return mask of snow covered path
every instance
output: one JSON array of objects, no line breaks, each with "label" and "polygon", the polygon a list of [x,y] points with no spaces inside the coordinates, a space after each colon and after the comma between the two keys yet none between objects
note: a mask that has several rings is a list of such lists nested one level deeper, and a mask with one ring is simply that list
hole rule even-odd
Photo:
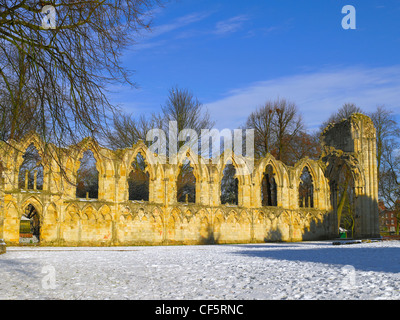
[{"label": "snow covered path", "polygon": [[204,246],[83,248],[46,248],[8,247],[6,254],[0,256],[0,299],[191,299],[373,299],[400,299],[400,241],[391,241],[337,246],[333,246],[331,242],[318,242],[242,245]]}]

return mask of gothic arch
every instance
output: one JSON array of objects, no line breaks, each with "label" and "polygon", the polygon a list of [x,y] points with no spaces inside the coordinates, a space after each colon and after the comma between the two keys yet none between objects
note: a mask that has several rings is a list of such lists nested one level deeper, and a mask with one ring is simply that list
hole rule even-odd
[{"label": "gothic arch", "polygon": [[239,185],[243,185],[250,184],[251,178],[251,174],[250,176],[251,171],[248,165],[246,160],[245,162],[245,157],[235,155],[232,151],[222,153],[217,164],[218,178],[220,184],[224,174],[223,173],[224,169],[230,160],[232,164],[236,170],[236,176],[239,182]]},{"label": "gothic arch", "polygon": [[99,173],[99,179],[106,174],[106,167],[105,165],[106,159],[104,159],[100,152],[100,148],[98,144],[94,139],[90,138],[85,138],[73,148],[72,156],[74,164],[73,171],[75,176],[80,167],[80,162],[83,156],[86,151],[91,151],[96,161],[96,168]]},{"label": "gothic arch", "polygon": [[178,169],[175,173],[175,178],[177,177],[179,173],[179,169],[183,164],[183,163],[187,158],[190,162],[192,167],[194,168],[193,173],[196,179],[196,182],[201,182],[201,180],[208,181],[209,179],[209,173],[207,167],[207,165],[204,158],[199,155],[195,154],[193,150],[191,148],[187,148],[186,152],[180,152],[178,155],[177,159]]},{"label": "gothic arch", "polygon": [[145,142],[140,141],[137,145],[135,145],[133,150],[128,150],[125,154],[123,158],[124,165],[127,170],[126,174],[129,175],[130,171],[129,169],[131,165],[136,159],[139,153],[142,155],[146,164],[146,172],[148,172],[151,180],[155,178],[157,173],[158,165],[158,159],[150,152],[148,148],[144,143]]},{"label": "gothic arch", "polygon": [[361,167],[357,159],[351,156],[340,157],[335,154],[329,156],[328,166],[325,171],[325,177],[331,182],[337,180],[343,166],[347,166],[348,169],[352,176],[354,182],[355,188],[363,188],[365,185],[365,176],[364,171]]},{"label": "gothic arch", "polygon": [[243,206],[245,202],[245,198],[244,195],[246,191],[249,192],[248,188],[251,184],[251,180],[250,169],[244,157],[240,156],[236,156],[233,152],[229,151],[222,154],[217,165],[217,182],[219,193],[219,198],[218,200],[221,204],[222,188],[222,181],[224,177],[224,173],[229,161],[235,169],[235,174],[233,178],[237,180],[237,186],[234,188],[238,190],[234,192],[237,193],[237,206]]},{"label": "gothic arch", "polygon": [[58,213],[57,206],[54,202],[51,202],[51,203],[47,205],[44,215],[44,219],[46,219],[48,214],[50,213],[50,214],[54,212],[55,212],[56,216],[56,219],[60,218],[58,217]]},{"label": "gothic arch", "polygon": [[20,211],[17,205],[14,201],[11,201],[7,204],[6,209],[4,216],[4,219],[20,219],[22,215],[21,213],[20,215]]},{"label": "gothic arch", "polygon": [[181,210],[177,208],[173,208],[169,215],[169,219],[172,218],[173,218],[175,222],[180,223],[182,223],[183,217],[182,211]]},{"label": "gothic arch", "polygon": [[16,154],[15,165],[18,169],[20,167],[23,161],[23,156],[26,151],[30,145],[33,145],[36,149],[43,162],[43,167],[45,167],[45,163],[47,162],[47,153],[44,152],[45,148],[45,146],[42,140],[36,132],[29,132],[29,133],[25,135],[19,143],[15,143],[14,150],[16,150]]},{"label": "gothic arch", "polygon": [[37,197],[33,196],[31,196],[25,200],[21,206],[20,214],[19,215],[19,220],[25,212],[26,208],[30,205],[32,205],[38,212],[39,216],[42,222],[43,218],[43,206],[41,202]]},{"label": "gothic arch", "polygon": [[278,186],[285,186],[285,188],[288,184],[288,174],[285,165],[284,165],[279,161],[274,158],[271,154],[269,154],[261,160],[257,167],[254,171],[254,177],[258,183],[262,183],[261,182],[263,178],[263,174],[265,171],[268,165],[270,165],[271,166],[276,177],[276,182]]},{"label": "gothic arch", "polygon": [[82,216],[87,216],[87,220],[97,220],[97,210],[90,204],[86,204],[82,209]]},{"label": "gothic arch", "polygon": [[312,178],[313,184],[315,185],[318,181],[318,175],[316,171],[317,166],[315,161],[308,158],[304,158],[297,162],[294,167],[294,173],[293,182],[297,185],[300,181],[300,177],[305,167],[306,168],[307,168]]},{"label": "gothic arch", "polygon": [[[30,181],[30,187],[27,189],[34,189],[34,178],[30,175],[34,173],[32,170],[36,171],[37,174],[40,175],[42,183],[37,190],[43,190],[47,188],[47,182],[45,178],[46,175],[49,170],[49,164],[46,159],[50,157],[48,153],[44,153],[44,147],[40,139],[38,142],[34,135],[26,140],[23,144],[18,146],[21,150],[15,149],[15,156],[13,166],[15,166],[16,172],[16,181],[18,185],[18,188],[23,189],[28,185],[26,178],[24,169],[29,172],[28,181]],[[39,158],[32,157],[35,153]],[[25,164],[25,168],[23,168],[24,162]],[[25,157],[30,154],[30,157]],[[30,148],[32,145],[33,149]]]},{"label": "gothic arch", "polygon": [[141,152],[137,152],[135,156],[131,158],[132,162],[129,163],[129,165],[125,171],[125,178],[121,181],[125,181],[125,193],[124,197],[130,201],[150,201],[151,197],[150,183],[151,183],[153,173],[152,173],[152,168],[149,168],[149,164],[146,159],[146,155]]},{"label": "gothic arch", "polygon": [[78,207],[75,203],[71,203],[65,208],[65,212],[66,214],[65,221],[68,217],[68,214],[71,217],[75,215],[77,215],[80,219],[80,211]]},{"label": "gothic arch", "polygon": [[105,204],[101,206],[98,211],[98,218],[102,220],[107,221],[112,220],[111,211],[110,207],[106,204]]}]

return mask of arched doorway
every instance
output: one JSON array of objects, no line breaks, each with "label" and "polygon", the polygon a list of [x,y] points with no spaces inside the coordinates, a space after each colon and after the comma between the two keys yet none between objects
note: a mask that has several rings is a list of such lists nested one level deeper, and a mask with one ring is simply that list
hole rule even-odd
[{"label": "arched doorway", "polygon": [[31,203],[25,209],[25,211],[20,220],[20,227],[19,242],[23,244],[34,244],[40,242],[40,231],[41,225],[39,212],[37,210]]}]

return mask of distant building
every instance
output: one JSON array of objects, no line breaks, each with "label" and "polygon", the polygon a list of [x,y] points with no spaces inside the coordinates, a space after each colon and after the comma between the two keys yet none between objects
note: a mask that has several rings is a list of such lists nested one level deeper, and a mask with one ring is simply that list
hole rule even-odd
[{"label": "distant building", "polygon": [[397,231],[398,220],[394,210],[392,210],[387,208],[382,200],[381,201],[380,199],[378,209],[379,207],[379,209],[380,231],[383,232],[396,233]]}]

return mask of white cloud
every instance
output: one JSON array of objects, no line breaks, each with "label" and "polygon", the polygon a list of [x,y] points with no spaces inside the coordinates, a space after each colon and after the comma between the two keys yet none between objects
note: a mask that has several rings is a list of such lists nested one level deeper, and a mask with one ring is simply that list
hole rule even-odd
[{"label": "white cloud", "polygon": [[400,102],[399,98],[400,86],[400,66],[377,68],[355,67],[346,67],[301,74],[274,79],[250,84],[246,87],[230,91],[220,100],[210,102],[206,104],[212,116],[216,119],[218,128],[233,128],[244,124],[248,115],[257,107],[269,100],[274,100],[279,97],[295,102],[299,108],[309,129],[315,129],[333,113],[346,102],[354,103],[367,112],[373,111],[377,105],[385,105],[396,113],[400,115]]},{"label": "white cloud", "polygon": [[177,19],[171,23],[170,24],[166,24],[155,27],[153,33],[152,31],[152,36],[159,36],[166,33],[176,30],[199,21],[203,20],[209,16],[211,12],[201,12],[197,13],[194,13],[186,15]]},{"label": "white cloud", "polygon": [[216,24],[216,28],[213,33],[220,35],[224,35],[229,33],[233,33],[237,31],[242,27],[243,23],[249,19],[246,15],[241,15],[233,17],[227,20],[221,21]]},{"label": "white cloud", "polygon": [[204,20],[214,12],[210,11],[208,12],[198,12],[190,14],[180,17],[176,19],[170,23],[155,26],[149,31],[144,32],[141,36],[141,39],[137,39],[137,44],[132,48],[137,51],[144,49],[153,48],[159,46],[164,45],[166,41],[165,39],[161,40],[152,40],[154,39],[178,30],[195,23]]},{"label": "white cloud", "polygon": [[212,30],[187,29],[187,27],[196,23],[204,20],[214,13],[215,11],[209,10],[211,11],[198,12],[192,13],[178,18],[169,23],[155,26],[150,30],[143,32],[136,42],[133,48],[136,51],[162,46],[164,46],[167,42],[164,36],[177,31],[181,31],[173,36],[175,40],[193,37],[195,36],[211,34],[216,35],[224,35],[236,32],[241,29],[242,26],[245,21],[249,20],[249,17],[245,15],[236,16],[226,20],[220,21],[216,24],[215,28],[211,29]]}]

